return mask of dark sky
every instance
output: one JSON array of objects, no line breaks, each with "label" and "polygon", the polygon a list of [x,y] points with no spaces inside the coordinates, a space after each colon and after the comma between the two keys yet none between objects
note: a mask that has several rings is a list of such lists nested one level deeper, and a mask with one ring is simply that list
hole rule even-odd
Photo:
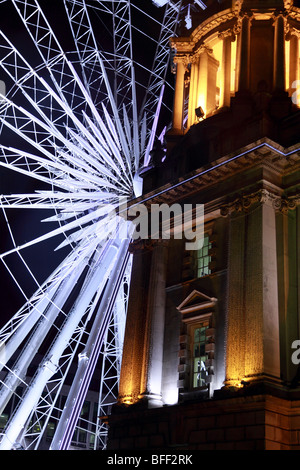
[{"label": "dark sky", "polygon": [[[40,58],[29,38],[27,33],[10,0],[0,3],[0,28],[34,68],[40,64]],[[47,213],[30,210],[7,210],[7,215],[17,244],[23,243],[50,229],[49,225],[40,223],[41,219],[51,215]],[[24,258],[40,282],[52,271],[67,253],[67,249],[57,253],[52,252],[60,240],[56,239],[22,251]],[[24,296],[9,273],[7,268],[0,260],[0,326],[24,303]],[[62,45],[66,52],[74,50],[74,47],[63,5],[63,0],[39,0],[40,4]],[[36,189],[46,189],[43,185],[12,171],[0,168],[0,194],[32,192]],[[25,291],[26,296],[35,291],[36,286],[18,255],[13,255],[4,259],[16,277],[16,280]],[[112,46],[112,39],[108,19],[95,11],[91,16],[96,37],[99,42],[99,46],[107,50]],[[136,59],[150,68],[154,51],[154,42],[139,38],[134,32],[134,50],[136,54]],[[158,31],[153,22],[134,10],[133,17],[134,24],[139,25],[153,37]],[[0,237],[1,253],[12,246],[11,238],[5,222],[3,213],[0,213]],[[24,144],[14,135],[5,131],[0,136],[0,143],[25,149]],[[159,18],[162,14],[162,10],[158,9],[152,5],[151,0],[133,0],[140,8]],[[9,90],[11,84],[0,67],[0,80],[4,80]],[[21,96],[17,95],[17,104],[23,105],[24,103]],[[144,75],[138,75],[138,79],[144,79]],[[149,49],[151,43],[153,50]]]}]

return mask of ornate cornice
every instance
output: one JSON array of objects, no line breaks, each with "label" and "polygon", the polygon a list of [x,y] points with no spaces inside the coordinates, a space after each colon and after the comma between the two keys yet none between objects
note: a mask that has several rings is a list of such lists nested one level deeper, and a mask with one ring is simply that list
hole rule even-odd
[{"label": "ornate cornice", "polygon": [[[149,207],[153,204],[172,204],[179,201],[183,201],[188,197],[193,197],[197,194],[201,195],[199,200],[203,201],[203,195],[207,195],[209,191],[214,191],[209,198],[205,197],[205,214],[212,214],[222,208],[225,216],[228,204],[233,207],[236,200],[236,207],[248,206],[249,202],[245,200],[242,204],[237,201],[239,193],[255,194],[260,188],[267,188],[271,193],[279,195],[283,194],[283,189],[277,186],[273,187],[273,176],[276,181],[288,178],[293,187],[285,190],[296,192],[296,196],[282,198],[280,204],[278,201],[276,209],[288,207],[292,208],[299,203],[300,196],[299,191],[295,186],[298,180],[291,176],[300,172],[300,152],[297,147],[286,149],[288,156],[283,155],[284,149],[270,140],[266,138],[253,143],[251,146],[241,149],[241,154],[235,159],[232,153],[215,161],[211,166],[203,167],[183,177],[163,185],[132,201],[129,205],[142,203]],[[265,170],[267,176],[265,180],[253,181],[252,191],[248,185],[243,191],[243,184],[230,194],[231,190],[231,183],[226,187],[226,180],[231,181],[233,177],[237,181],[242,181],[241,175],[251,169],[260,168]],[[215,188],[223,182],[226,193],[222,190],[215,192]]]},{"label": "ornate cornice", "polygon": [[240,14],[243,3],[243,0],[234,0],[233,3],[232,7],[233,11],[236,16]]},{"label": "ornate cornice", "polygon": [[[284,9],[275,11],[271,9],[262,12],[254,10],[248,9],[243,10],[243,0],[238,0],[233,3],[232,8],[224,10],[206,19],[195,29],[189,37],[176,37],[170,38],[170,46],[180,53],[192,54],[197,51],[199,45],[208,34],[219,29],[219,34],[226,37],[226,33],[233,36],[239,34],[243,18],[248,17],[250,21],[257,18],[273,18],[275,24],[281,16],[284,19],[286,32],[288,32],[288,20],[300,23],[300,8],[293,6],[293,2],[290,0],[284,2]],[[226,28],[226,23],[228,23],[231,22],[230,28]],[[297,34],[295,31],[291,34]]]},{"label": "ornate cornice", "polygon": [[220,28],[222,24],[228,22],[237,18],[239,11],[228,9],[216,14],[202,22],[192,33],[190,37],[180,37],[178,38],[174,37],[170,39],[170,43],[171,47],[175,49],[178,53],[182,52],[191,53],[197,48],[197,44],[208,34],[215,29]]}]

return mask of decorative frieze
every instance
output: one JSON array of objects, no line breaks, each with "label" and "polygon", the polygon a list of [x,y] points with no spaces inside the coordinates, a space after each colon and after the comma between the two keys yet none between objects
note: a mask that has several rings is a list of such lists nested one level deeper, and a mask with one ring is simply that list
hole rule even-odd
[{"label": "decorative frieze", "polygon": [[272,205],[275,210],[283,213],[289,210],[294,210],[300,203],[300,195],[295,196],[291,197],[280,196],[273,193],[265,189],[262,189],[250,194],[245,194],[241,195],[231,202],[227,204],[221,206],[220,212],[223,217],[227,216],[234,212],[247,212],[253,205],[258,203],[263,204],[267,204]]},{"label": "decorative frieze", "polygon": [[221,29],[223,24],[237,19],[240,9],[241,8],[237,8],[233,10],[229,9],[221,12],[211,17],[205,21],[192,33],[191,37],[187,38],[178,38],[174,37],[170,39],[170,46],[175,49],[179,52],[189,53],[193,52],[202,39],[208,34],[215,29]]}]

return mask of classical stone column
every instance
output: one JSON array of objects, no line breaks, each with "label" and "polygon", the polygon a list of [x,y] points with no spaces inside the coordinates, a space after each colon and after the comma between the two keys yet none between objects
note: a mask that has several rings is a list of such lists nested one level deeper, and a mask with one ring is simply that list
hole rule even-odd
[{"label": "classical stone column", "polygon": [[139,399],[140,389],[140,383],[142,372],[142,360],[144,352],[144,345],[147,323],[147,301],[151,261],[151,250],[148,246],[147,241],[133,243],[130,249],[133,254],[133,260],[129,301],[126,324],[120,377],[118,402],[128,404],[136,403]]},{"label": "classical stone column", "polygon": [[226,352],[226,374],[225,385],[241,386],[242,381],[250,382],[265,381],[272,383],[279,381],[280,373],[279,332],[278,282],[275,209],[273,204],[274,200],[273,196],[262,190],[253,195],[242,197],[230,206],[230,227],[228,273],[228,296]]},{"label": "classical stone column", "polygon": [[279,379],[280,375],[279,328],[277,261],[276,238],[276,227],[275,212],[272,202],[268,195],[262,195],[262,200],[260,204],[252,209],[248,216],[247,225],[246,267],[245,274],[245,310],[246,326],[245,369],[245,378],[250,380],[263,378]]},{"label": "classical stone column", "polygon": [[162,388],[162,373],[163,359],[164,337],[165,313],[166,291],[165,292],[166,282],[166,272],[167,250],[166,240],[159,240],[154,243],[152,254],[150,277],[148,292],[147,319],[142,365],[141,386],[139,399],[148,399],[148,406],[151,407],[161,406]]},{"label": "classical stone column", "polygon": [[285,381],[292,382],[297,373],[298,365],[293,363],[291,357],[291,346],[294,341],[300,339],[299,323],[299,282],[300,264],[299,260],[300,250],[299,244],[300,230],[299,207],[291,210],[287,207],[279,207],[276,217],[277,221],[278,264],[279,311],[281,339],[281,362],[282,368],[281,373]]},{"label": "classical stone column", "polygon": [[246,219],[245,213],[233,211],[230,215],[228,257],[228,280],[227,284],[228,288],[227,296],[228,300],[226,326],[226,374],[225,385],[230,385],[234,386],[239,385],[244,378],[245,374],[245,339],[246,333],[245,329],[244,306],[244,272],[245,268],[244,264],[245,250],[245,231]]},{"label": "classical stone column", "polygon": [[189,93],[189,97],[188,120],[188,128],[192,126],[195,122],[196,120],[196,116],[195,112],[197,99],[198,85],[199,63],[199,56],[200,55],[196,54],[192,57],[191,62],[191,75]]},{"label": "classical stone column", "polygon": [[240,53],[239,68],[239,76],[238,91],[249,90],[250,84],[250,43],[251,21],[251,17],[245,12],[241,20],[240,41],[240,45],[239,49]]},{"label": "classical stone column", "polygon": [[221,90],[220,103],[220,107],[230,106],[231,70],[231,45],[233,38],[233,33],[231,30],[227,30],[227,31],[220,33],[219,37],[223,40],[222,64],[222,71]]},{"label": "classical stone column", "polygon": [[176,71],[176,76],[175,91],[173,113],[173,130],[178,132],[182,132],[183,126],[183,121],[184,99],[184,86],[185,64],[185,58],[180,56],[176,56],[173,62],[177,64]]},{"label": "classical stone column", "polygon": [[[297,272],[297,277],[298,281],[297,286],[297,298],[300,299],[300,243],[297,243]],[[300,204],[296,209],[296,233],[297,239],[299,242],[300,238]],[[297,310],[298,315],[298,319],[300,319],[300,302],[298,299],[298,312]],[[300,339],[300,320],[298,320],[298,331],[297,331],[299,339]]]},{"label": "classical stone column", "polygon": [[275,17],[274,24],[275,31],[274,32],[274,61],[273,80],[273,84],[274,90],[285,90],[285,20],[284,15],[280,14]]},{"label": "classical stone column", "polygon": [[295,90],[295,86],[292,86],[294,82],[300,79],[299,72],[299,38],[300,32],[293,29],[290,33],[290,47],[289,62],[290,66],[289,75],[289,85],[290,93],[292,94]]},{"label": "classical stone column", "polygon": [[199,57],[199,63],[198,82],[197,93],[196,108],[201,107],[203,110],[206,116],[216,108],[216,81],[218,65],[219,65],[218,61],[213,57],[212,50],[206,47],[204,47]]}]

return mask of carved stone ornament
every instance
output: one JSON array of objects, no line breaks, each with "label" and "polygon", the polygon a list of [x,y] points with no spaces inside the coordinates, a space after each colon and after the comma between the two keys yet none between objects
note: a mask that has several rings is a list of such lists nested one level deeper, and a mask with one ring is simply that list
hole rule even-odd
[{"label": "carved stone ornament", "polygon": [[173,60],[174,64],[182,63],[184,66],[186,70],[189,64],[190,64],[192,59],[190,55],[189,54],[185,54],[183,55],[176,55]]},{"label": "carved stone ornament", "polygon": [[229,37],[230,37],[232,41],[235,41],[236,35],[234,28],[233,28],[222,31],[218,34],[218,38],[223,40]]},{"label": "carved stone ornament", "polygon": [[292,27],[289,25],[287,25],[286,39],[289,40],[291,39],[291,36],[296,36],[298,40],[299,38],[300,40],[300,30],[296,29],[297,28]]},{"label": "carved stone ornament", "polygon": [[262,189],[256,192],[246,195],[242,195],[237,198],[233,201],[220,207],[220,213],[224,218],[234,212],[246,212],[250,209],[252,205],[259,203],[272,205],[273,209],[279,212],[285,213],[290,210],[294,210],[300,203],[300,196],[286,197],[282,197],[274,194],[264,189]]}]

